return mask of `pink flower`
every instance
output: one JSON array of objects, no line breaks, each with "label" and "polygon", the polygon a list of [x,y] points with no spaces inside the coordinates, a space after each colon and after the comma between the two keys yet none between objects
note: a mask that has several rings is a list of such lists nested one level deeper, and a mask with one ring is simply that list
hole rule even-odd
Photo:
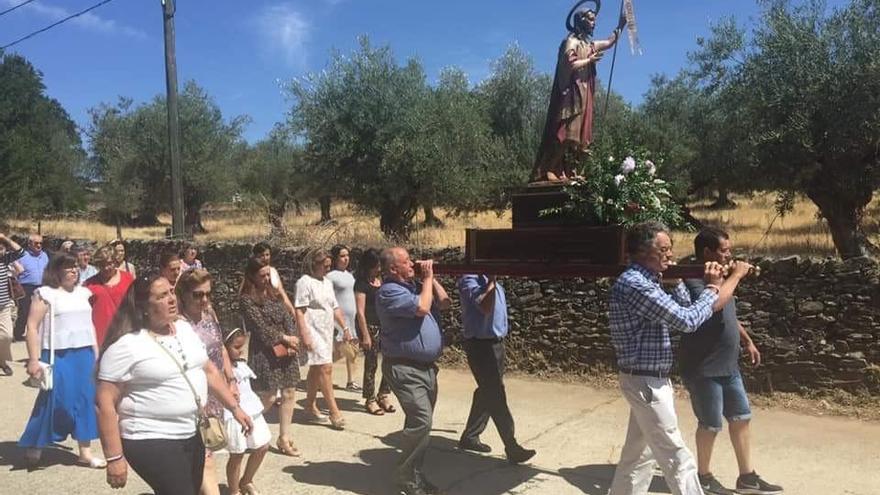
[{"label": "pink flower", "polygon": [[623,162],[621,168],[621,172],[624,174],[628,174],[634,171],[636,167],[636,163],[634,157],[628,156]]}]

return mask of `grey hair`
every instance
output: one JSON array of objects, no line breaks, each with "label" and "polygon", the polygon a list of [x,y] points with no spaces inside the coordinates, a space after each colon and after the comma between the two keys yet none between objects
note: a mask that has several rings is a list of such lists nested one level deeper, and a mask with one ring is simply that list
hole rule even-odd
[{"label": "grey hair", "polygon": [[653,246],[656,237],[659,232],[668,233],[669,229],[666,225],[658,221],[647,221],[633,225],[627,230],[625,238],[625,246],[627,254],[630,256],[636,255],[645,250]]},{"label": "grey hair", "polygon": [[383,249],[380,255],[380,263],[382,272],[387,274],[389,271],[391,266],[395,263],[396,259],[396,250],[400,248],[396,247],[392,247],[390,248]]}]

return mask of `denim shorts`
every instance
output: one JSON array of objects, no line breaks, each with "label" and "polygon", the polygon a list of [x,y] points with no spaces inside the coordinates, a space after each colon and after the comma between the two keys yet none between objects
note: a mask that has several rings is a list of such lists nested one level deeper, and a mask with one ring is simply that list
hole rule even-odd
[{"label": "denim shorts", "polygon": [[691,404],[698,421],[700,428],[715,432],[721,431],[723,418],[732,421],[742,421],[751,419],[751,411],[741,375],[737,373],[732,375],[717,377],[685,377],[684,382],[690,394]]}]

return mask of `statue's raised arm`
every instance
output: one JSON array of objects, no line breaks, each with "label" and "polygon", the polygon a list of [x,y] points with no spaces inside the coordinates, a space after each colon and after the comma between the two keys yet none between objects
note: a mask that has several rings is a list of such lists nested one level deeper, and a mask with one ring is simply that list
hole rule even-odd
[{"label": "statue's raised arm", "polygon": [[[601,40],[592,40],[597,17],[601,4],[600,0],[580,0],[570,11],[566,20],[567,35],[560,45],[555,75],[541,145],[538,151],[532,175],[532,182],[565,181],[576,176],[575,168],[583,153],[589,153],[589,147],[592,142],[594,98],[596,81],[596,65],[602,56],[602,52],[615,45],[626,23],[626,18],[622,15],[617,27],[609,38]],[[593,3],[593,8],[578,10],[584,3]]]}]

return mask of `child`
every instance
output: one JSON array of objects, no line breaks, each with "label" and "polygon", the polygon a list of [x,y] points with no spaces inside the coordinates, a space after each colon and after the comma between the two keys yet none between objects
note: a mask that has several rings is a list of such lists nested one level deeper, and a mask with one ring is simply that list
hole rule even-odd
[{"label": "child", "polygon": [[[259,398],[251,388],[250,380],[257,377],[242,358],[242,352],[247,340],[245,334],[239,327],[225,334],[224,343],[234,367],[233,372],[238,386],[241,408],[251,416],[254,427],[252,433],[246,436],[242,433],[241,428],[227,409],[225,413],[227,440],[227,449],[230,455],[226,468],[228,488],[231,495],[258,495],[253,479],[267,452],[271,436],[268,426],[262,414],[263,406]],[[251,451],[243,475],[241,475],[241,466],[246,451]]]}]

